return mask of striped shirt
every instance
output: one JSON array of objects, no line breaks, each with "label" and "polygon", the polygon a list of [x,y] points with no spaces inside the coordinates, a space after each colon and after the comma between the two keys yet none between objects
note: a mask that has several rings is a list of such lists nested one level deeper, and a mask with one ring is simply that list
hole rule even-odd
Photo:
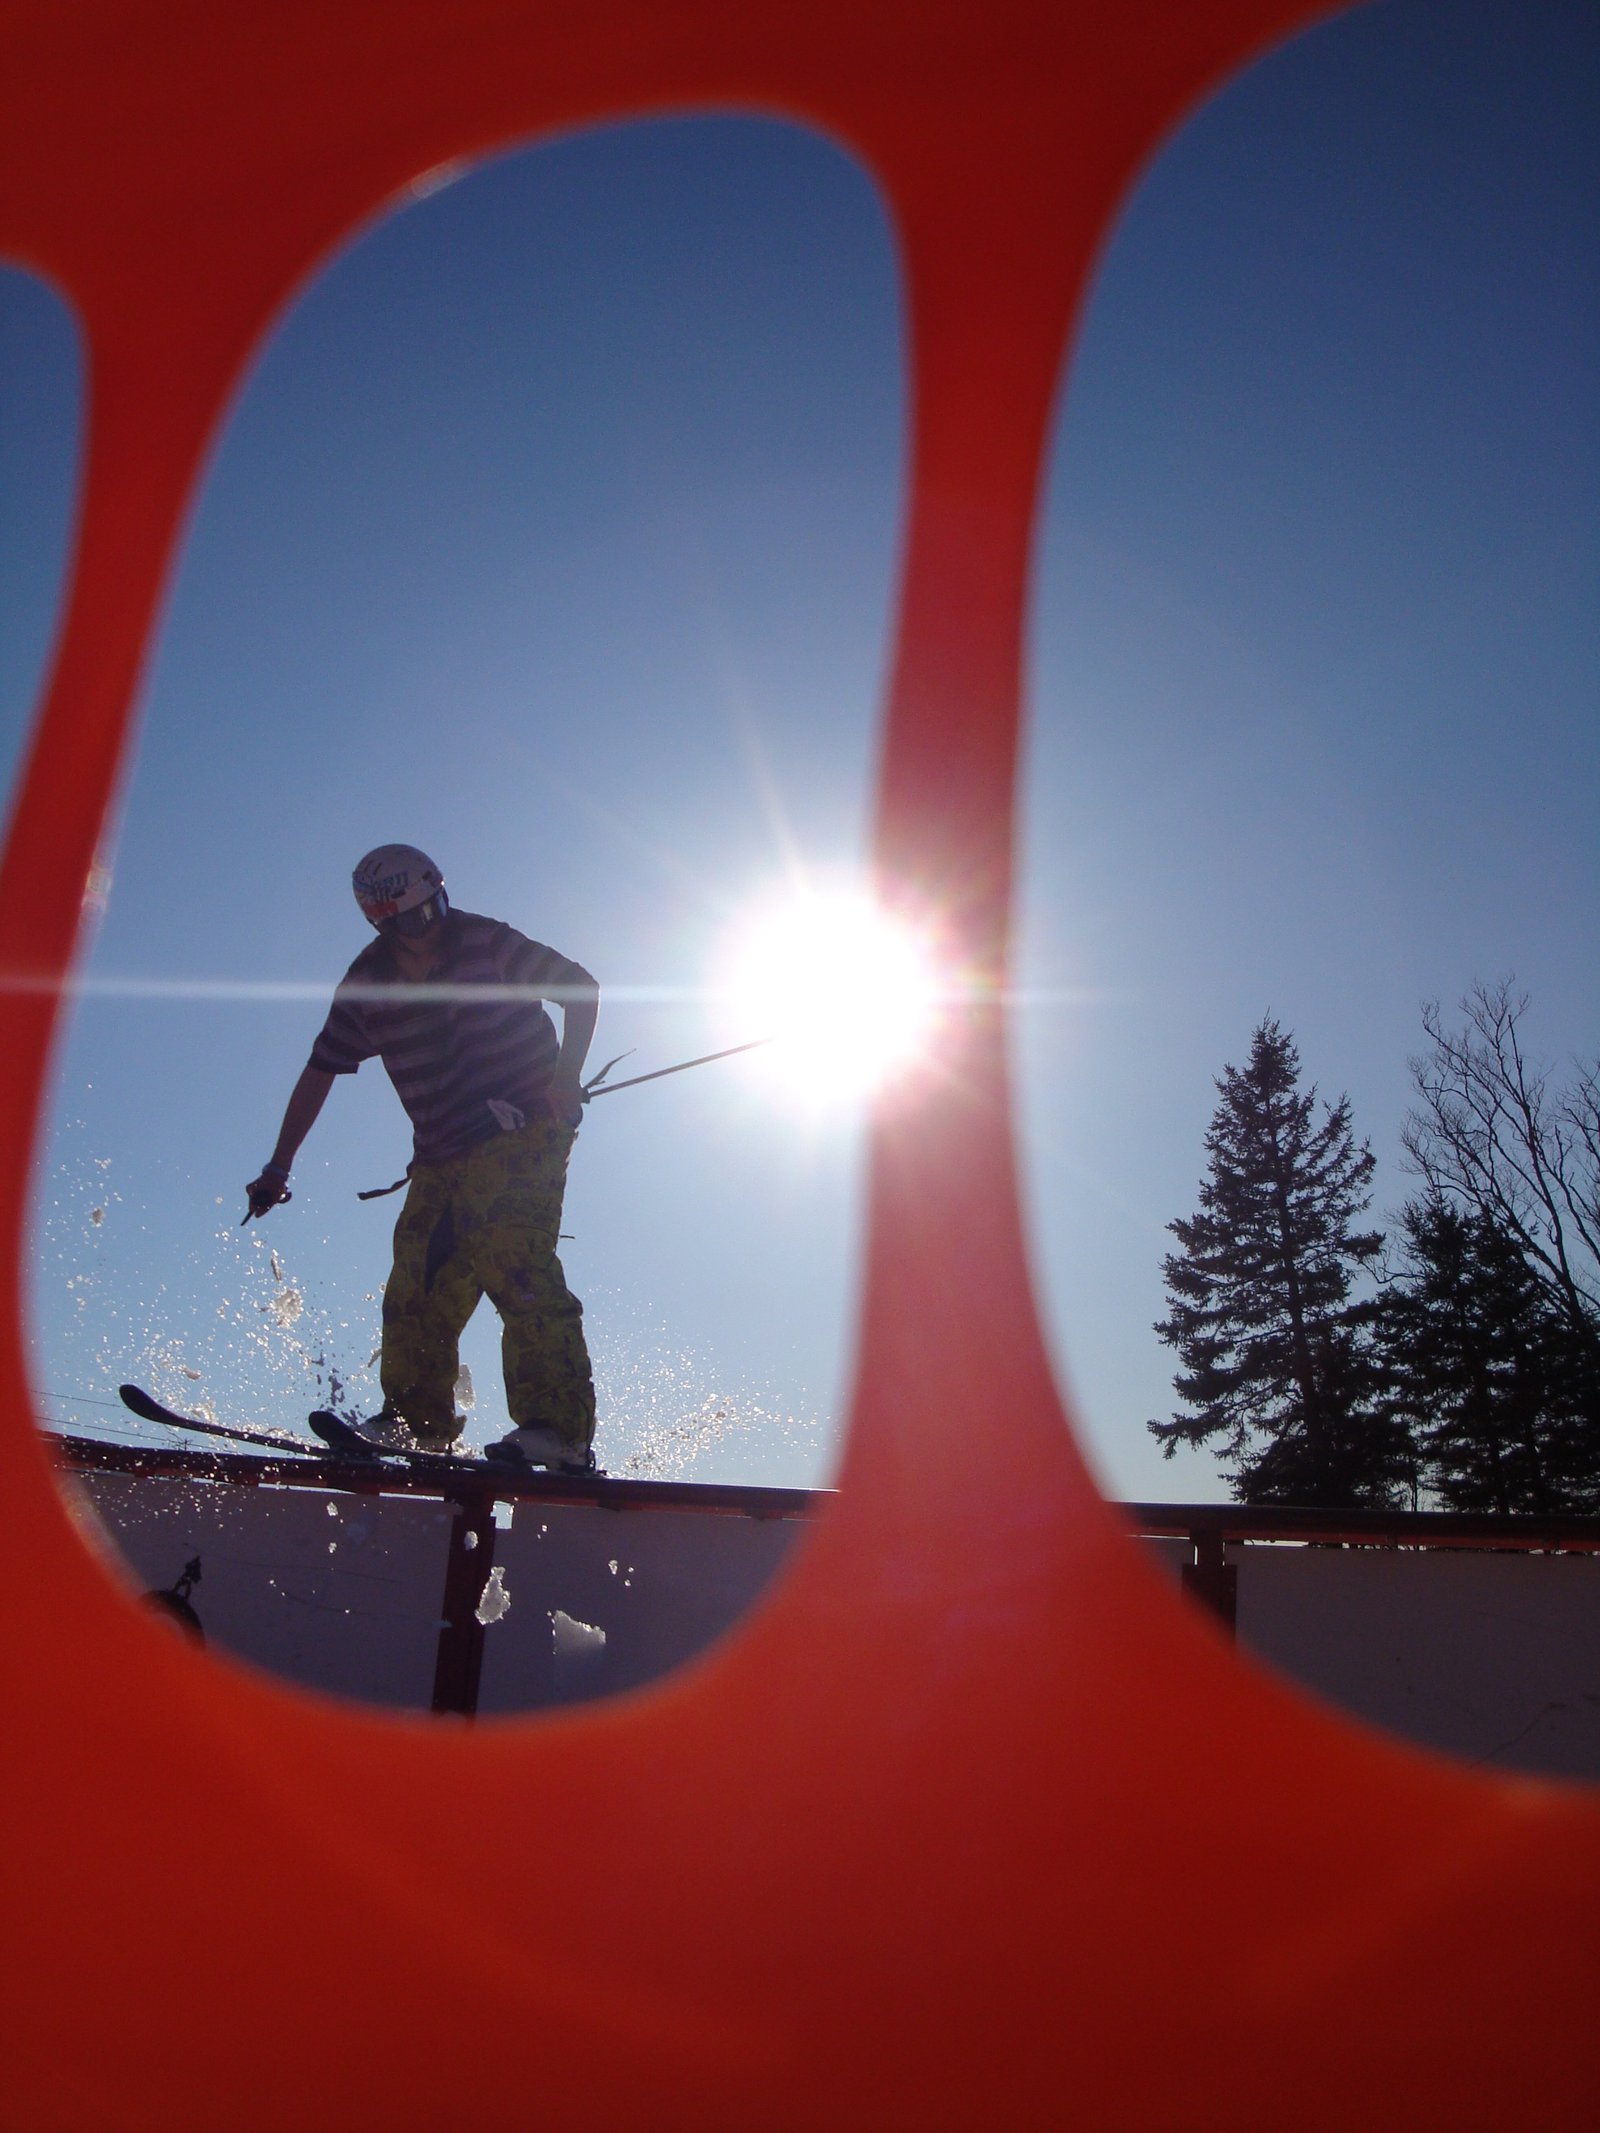
[{"label": "striped shirt", "polygon": [[442,953],[425,983],[409,981],[402,975],[382,937],[369,944],[347,970],[309,1058],[311,1067],[330,1074],[353,1073],[366,1058],[380,1058],[414,1127],[414,1161],[443,1162],[524,1117],[531,1120],[548,1115],[542,1100],[552,1078],[558,1051],[555,1028],[540,1001],[597,994],[596,980],[581,966],[497,920],[454,909],[446,916]]}]

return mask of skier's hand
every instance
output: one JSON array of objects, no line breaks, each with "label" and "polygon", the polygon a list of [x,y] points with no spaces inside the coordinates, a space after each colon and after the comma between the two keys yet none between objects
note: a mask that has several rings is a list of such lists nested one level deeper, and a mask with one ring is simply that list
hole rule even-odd
[{"label": "skier's hand", "polygon": [[269,1165],[245,1187],[248,1204],[241,1226],[253,1216],[260,1220],[276,1205],[289,1201],[293,1197],[287,1186],[287,1173],[275,1165]]},{"label": "skier's hand", "polygon": [[586,1100],[581,1084],[564,1077],[553,1081],[545,1093],[545,1099],[552,1120],[575,1129],[580,1125]]}]

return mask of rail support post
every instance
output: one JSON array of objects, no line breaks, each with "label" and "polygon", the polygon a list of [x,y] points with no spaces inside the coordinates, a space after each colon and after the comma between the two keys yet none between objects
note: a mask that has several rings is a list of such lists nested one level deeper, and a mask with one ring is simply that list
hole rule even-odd
[{"label": "rail support post", "polygon": [[1227,1561],[1224,1531],[1220,1525],[1209,1523],[1191,1530],[1188,1537],[1194,1558],[1182,1566],[1182,1582],[1184,1590],[1213,1613],[1230,1637],[1236,1636],[1238,1566]]},{"label": "rail support post", "polygon": [[476,1713],[483,1654],[484,1626],[477,1613],[491,1570],[495,1540],[494,1499],[491,1491],[475,1491],[451,1499],[451,1524],[431,1710],[468,1717]]}]

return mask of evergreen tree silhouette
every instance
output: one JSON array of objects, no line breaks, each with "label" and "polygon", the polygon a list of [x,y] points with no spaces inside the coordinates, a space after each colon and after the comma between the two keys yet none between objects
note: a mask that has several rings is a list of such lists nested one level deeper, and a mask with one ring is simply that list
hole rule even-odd
[{"label": "evergreen tree silhouette", "polygon": [[1600,1508],[1600,1374],[1549,1283],[1541,1279],[1509,1230],[1486,1213],[1467,1211],[1436,1195],[1409,1203],[1403,1211],[1404,1258],[1384,1303],[1383,1339],[1390,1410],[1415,1441],[1427,1490],[1447,1508],[1533,1514]]},{"label": "evergreen tree silhouette", "polygon": [[1317,1115],[1317,1091],[1299,1091],[1299,1058],[1292,1037],[1268,1016],[1254,1033],[1248,1065],[1225,1070],[1205,1144],[1210,1162],[1197,1215],[1168,1225],[1182,1247],[1163,1261],[1171,1312],[1155,1329],[1181,1360],[1174,1387],[1188,1411],[1147,1425],[1170,1457],[1180,1443],[1197,1446],[1217,1441],[1237,1500],[1336,1506],[1392,1504],[1414,1491],[1414,1462],[1405,1430],[1384,1401],[1373,1335],[1379,1300],[1351,1300],[1352,1281],[1382,1250],[1382,1233],[1355,1227],[1370,1203],[1374,1156],[1353,1138],[1347,1097]]}]

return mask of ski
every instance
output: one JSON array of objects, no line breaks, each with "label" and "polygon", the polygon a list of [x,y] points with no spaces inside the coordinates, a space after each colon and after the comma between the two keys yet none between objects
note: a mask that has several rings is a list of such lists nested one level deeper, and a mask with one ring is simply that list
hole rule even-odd
[{"label": "ski", "polygon": [[[374,1441],[358,1427],[330,1410],[318,1410],[308,1416],[308,1427],[338,1456],[370,1462],[392,1461],[419,1472],[460,1474],[464,1467],[482,1473],[522,1477],[542,1472],[540,1465],[492,1458],[481,1453],[408,1450]],[[592,1468],[590,1474],[567,1474],[568,1479],[590,1479],[600,1471]]]},{"label": "ski", "polygon": [[389,1461],[417,1472],[460,1474],[464,1468],[520,1476],[540,1470],[487,1459],[475,1454],[410,1451],[377,1443],[332,1411],[318,1410],[307,1418],[315,1439],[269,1429],[253,1430],[221,1424],[170,1409],[138,1385],[127,1383],[118,1388],[123,1404],[140,1419],[187,1432],[200,1433],[260,1451],[285,1452],[313,1458],[330,1453],[353,1464],[380,1465]]},{"label": "ski", "polygon": [[457,1454],[406,1450],[399,1447],[381,1444],[368,1437],[356,1426],[330,1410],[318,1410],[308,1415],[308,1425],[327,1448],[339,1456],[374,1463],[392,1460],[412,1468],[428,1471],[444,1469],[459,1470],[462,1465],[483,1463]]},{"label": "ski", "polygon": [[205,1434],[259,1449],[288,1452],[315,1457],[318,1446],[303,1437],[286,1432],[231,1427],[177,1412],[165,1406],[139,1386],[126,1382],[119,1387],[119,1395],[125,1407],[143,1420],[186,1431]]},{"label": "ski", "polygon": [[451,1455],[407,1452],[377,1444],[331,1411],[319,1411],[307,1418],[315,1438],[270,1429],[254,1430],[220,1424],[172,1410],[137,1385],[125,1384],[118,1389],[125,1406],[142,1419],[186,1431],[197,1432],[261,1450],[290,1452],[309,1457],[325,1456],[330,1451],[342,1458],[374,1464],[389,1459],[432,1470],[442,1467],[459,1468],[463,1461]]}]

